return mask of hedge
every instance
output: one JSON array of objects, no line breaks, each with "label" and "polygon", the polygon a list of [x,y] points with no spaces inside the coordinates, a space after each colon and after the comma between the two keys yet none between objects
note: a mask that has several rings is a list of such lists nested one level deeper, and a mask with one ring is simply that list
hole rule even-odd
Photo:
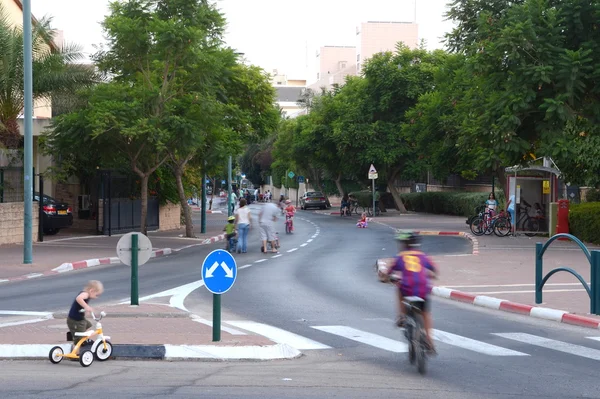
[{"label": "hedge", "polygon": [[[475,212],[475,208],[485,203],[489,196],[488,192],[479,192],[475,193],[469,192],[426,192],[422,193],[409,193],[401,194],[401,198],[408,211],[421,212],[471,217]],[[504,208],[505,199],[503,192],[499,190],[495,192],[496,198],[498,200],[500,209]]]},{"label": "hedge", "polygon": [[600,202],[587,202],[589,203],[574,204],[570,204],[569,217],[569,232],[584,242],[589,242],[597,244],[600,244]]}]

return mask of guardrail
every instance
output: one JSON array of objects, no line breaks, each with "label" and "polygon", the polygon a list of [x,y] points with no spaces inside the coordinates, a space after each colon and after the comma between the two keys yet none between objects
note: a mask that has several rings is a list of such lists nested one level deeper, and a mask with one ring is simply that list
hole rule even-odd
[{"label": "guardrail", "polygon": [[[536,243],[536,266],[535,289],[535,298],[536,304],[542,303],[542,290],[545,284],[551,276],[560,271],[564,271],[573,275],[581,282],[590,298],[590,314],[600,315],[600,251],[595,250],[590,252],[584,244],[576,237],[570,234],[561,233],[553,236],[544,244],[540,243]],[[560,238],[567,238],[574,242],[581,248],[590,264],[591,272],[590,284],[588,285],[583,277],[573,269],[568,267],[559,267],[552,270],[543,277],[543,255],[552,242]]]}]

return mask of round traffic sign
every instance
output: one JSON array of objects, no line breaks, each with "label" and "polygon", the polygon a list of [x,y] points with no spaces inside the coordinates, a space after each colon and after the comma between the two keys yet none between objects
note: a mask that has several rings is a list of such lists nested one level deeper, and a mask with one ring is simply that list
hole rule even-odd
[{"label": "round traffic sign", "polygon": [[143,265],[151,258],[152,252],[152,244],[148,237],[143,234],[136,232],[126,234],[118,241],[117,248],[117,255],[123,264],[131,266],[131,238],[134,234],[138,236],[138,265]]},{"label": "round traffic sign", "polygon": [[202,265],[202,279],[207,289],[214,294],[222,294],[228,291],[233,285],[237,276],[237,266],[235,260],[231,254],[225,250],[217,249],[208,254]]}]

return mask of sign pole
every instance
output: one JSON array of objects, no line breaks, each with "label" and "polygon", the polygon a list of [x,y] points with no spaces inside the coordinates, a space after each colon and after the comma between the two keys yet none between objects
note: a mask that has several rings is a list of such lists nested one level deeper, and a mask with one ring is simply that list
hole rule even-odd
[{"label": "sign pole", "polygon": [[139,305],[138,279],[138,235],[134,233],[131,237],[131,300],[130,305]]},{"label": "sign pole", "polygon": [[374,218],[376,214],[375,203],[375,179],[372,179],[372,188],[373,212],[373,216]]},{"label": "sign pole", "polygon": [[32,212],[33,202],[33,196],[32,181],[34,180],[33,171],[33,148],[32,117],[33,113],[32,76],[32,27],[31,0],[23,0],[23,42],[24,47],[23,51],[24,63],[24,108],[23,112],[24,130],[24,227],[23,264],[32,264],[33,262]]},{"label": "sign pole", "polygon": [[215,342],[219,342],[221,338],[221,294],[213,293],[213,328],[212,332],[213,336],[212,341]]},{"label": "sign pole", "polygon": [[232,195],[232,156],[229,156],[228,161],[228,196],[227,198],[228,216],[232,215],[231,205]]}]

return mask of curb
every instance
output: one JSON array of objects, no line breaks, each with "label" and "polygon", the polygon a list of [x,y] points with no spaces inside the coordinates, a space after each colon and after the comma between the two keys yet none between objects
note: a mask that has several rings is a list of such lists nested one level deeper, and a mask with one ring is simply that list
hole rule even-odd
[{"label": "curb", "polygon": [[460,236],[465,238],[472,242],[473,248],[472,255],[479,255],[479,245],[478,241],[476,237],[470,233],[451,231],[415,231],[416,234],[425,235],[430,235],[453,236]]},{"label": "curb", "polygon": [[[5,279],[0,279],[0,284],[10,282],[29,280],[35,278],[50,276],[97,266],[102,265],[117,264],[121,263],[119,257],[109,257],[107,258],[100,258],[90,259],[69,263],[64,263],[57,267],[45,272],[39,273],[34,273],[13,277],[9,277]],[[219,234],[221,235],[211,237],[204,240],[199,243],[177,249],[167,248],[157,250],[152,252],[151,259],[170,255],[175,252],[195,246],[211,244],[225,239],[225,234]]]},{"label": "curb", "polygon": [[[278,344],[262,346],[222,346],[200,345],[171,345],[167,344],[155,345],[114,344],[111,359],[123,359],[184,360],[270,360],[293,359],[300,357],[302,353],[296,349],[286,344]],[[24,359],[31,360],[48,359],[49,351],[56,345],[48,344],[28,344],[22,345],[0,344],[0,359]],[[71,344],[60,345],[65,353],[70,351]]]},{"label": "curb", "polygon": [[546,320],[554,321],[577,326],[596,329],[600,329],[600,320],[593,318],[579,315],[560,310],[516,303],[510,301],[483,295],[476,295],[455,290],[443,287],[433,287],[432,294],[436,296],[486,308],[520,314]]}]

